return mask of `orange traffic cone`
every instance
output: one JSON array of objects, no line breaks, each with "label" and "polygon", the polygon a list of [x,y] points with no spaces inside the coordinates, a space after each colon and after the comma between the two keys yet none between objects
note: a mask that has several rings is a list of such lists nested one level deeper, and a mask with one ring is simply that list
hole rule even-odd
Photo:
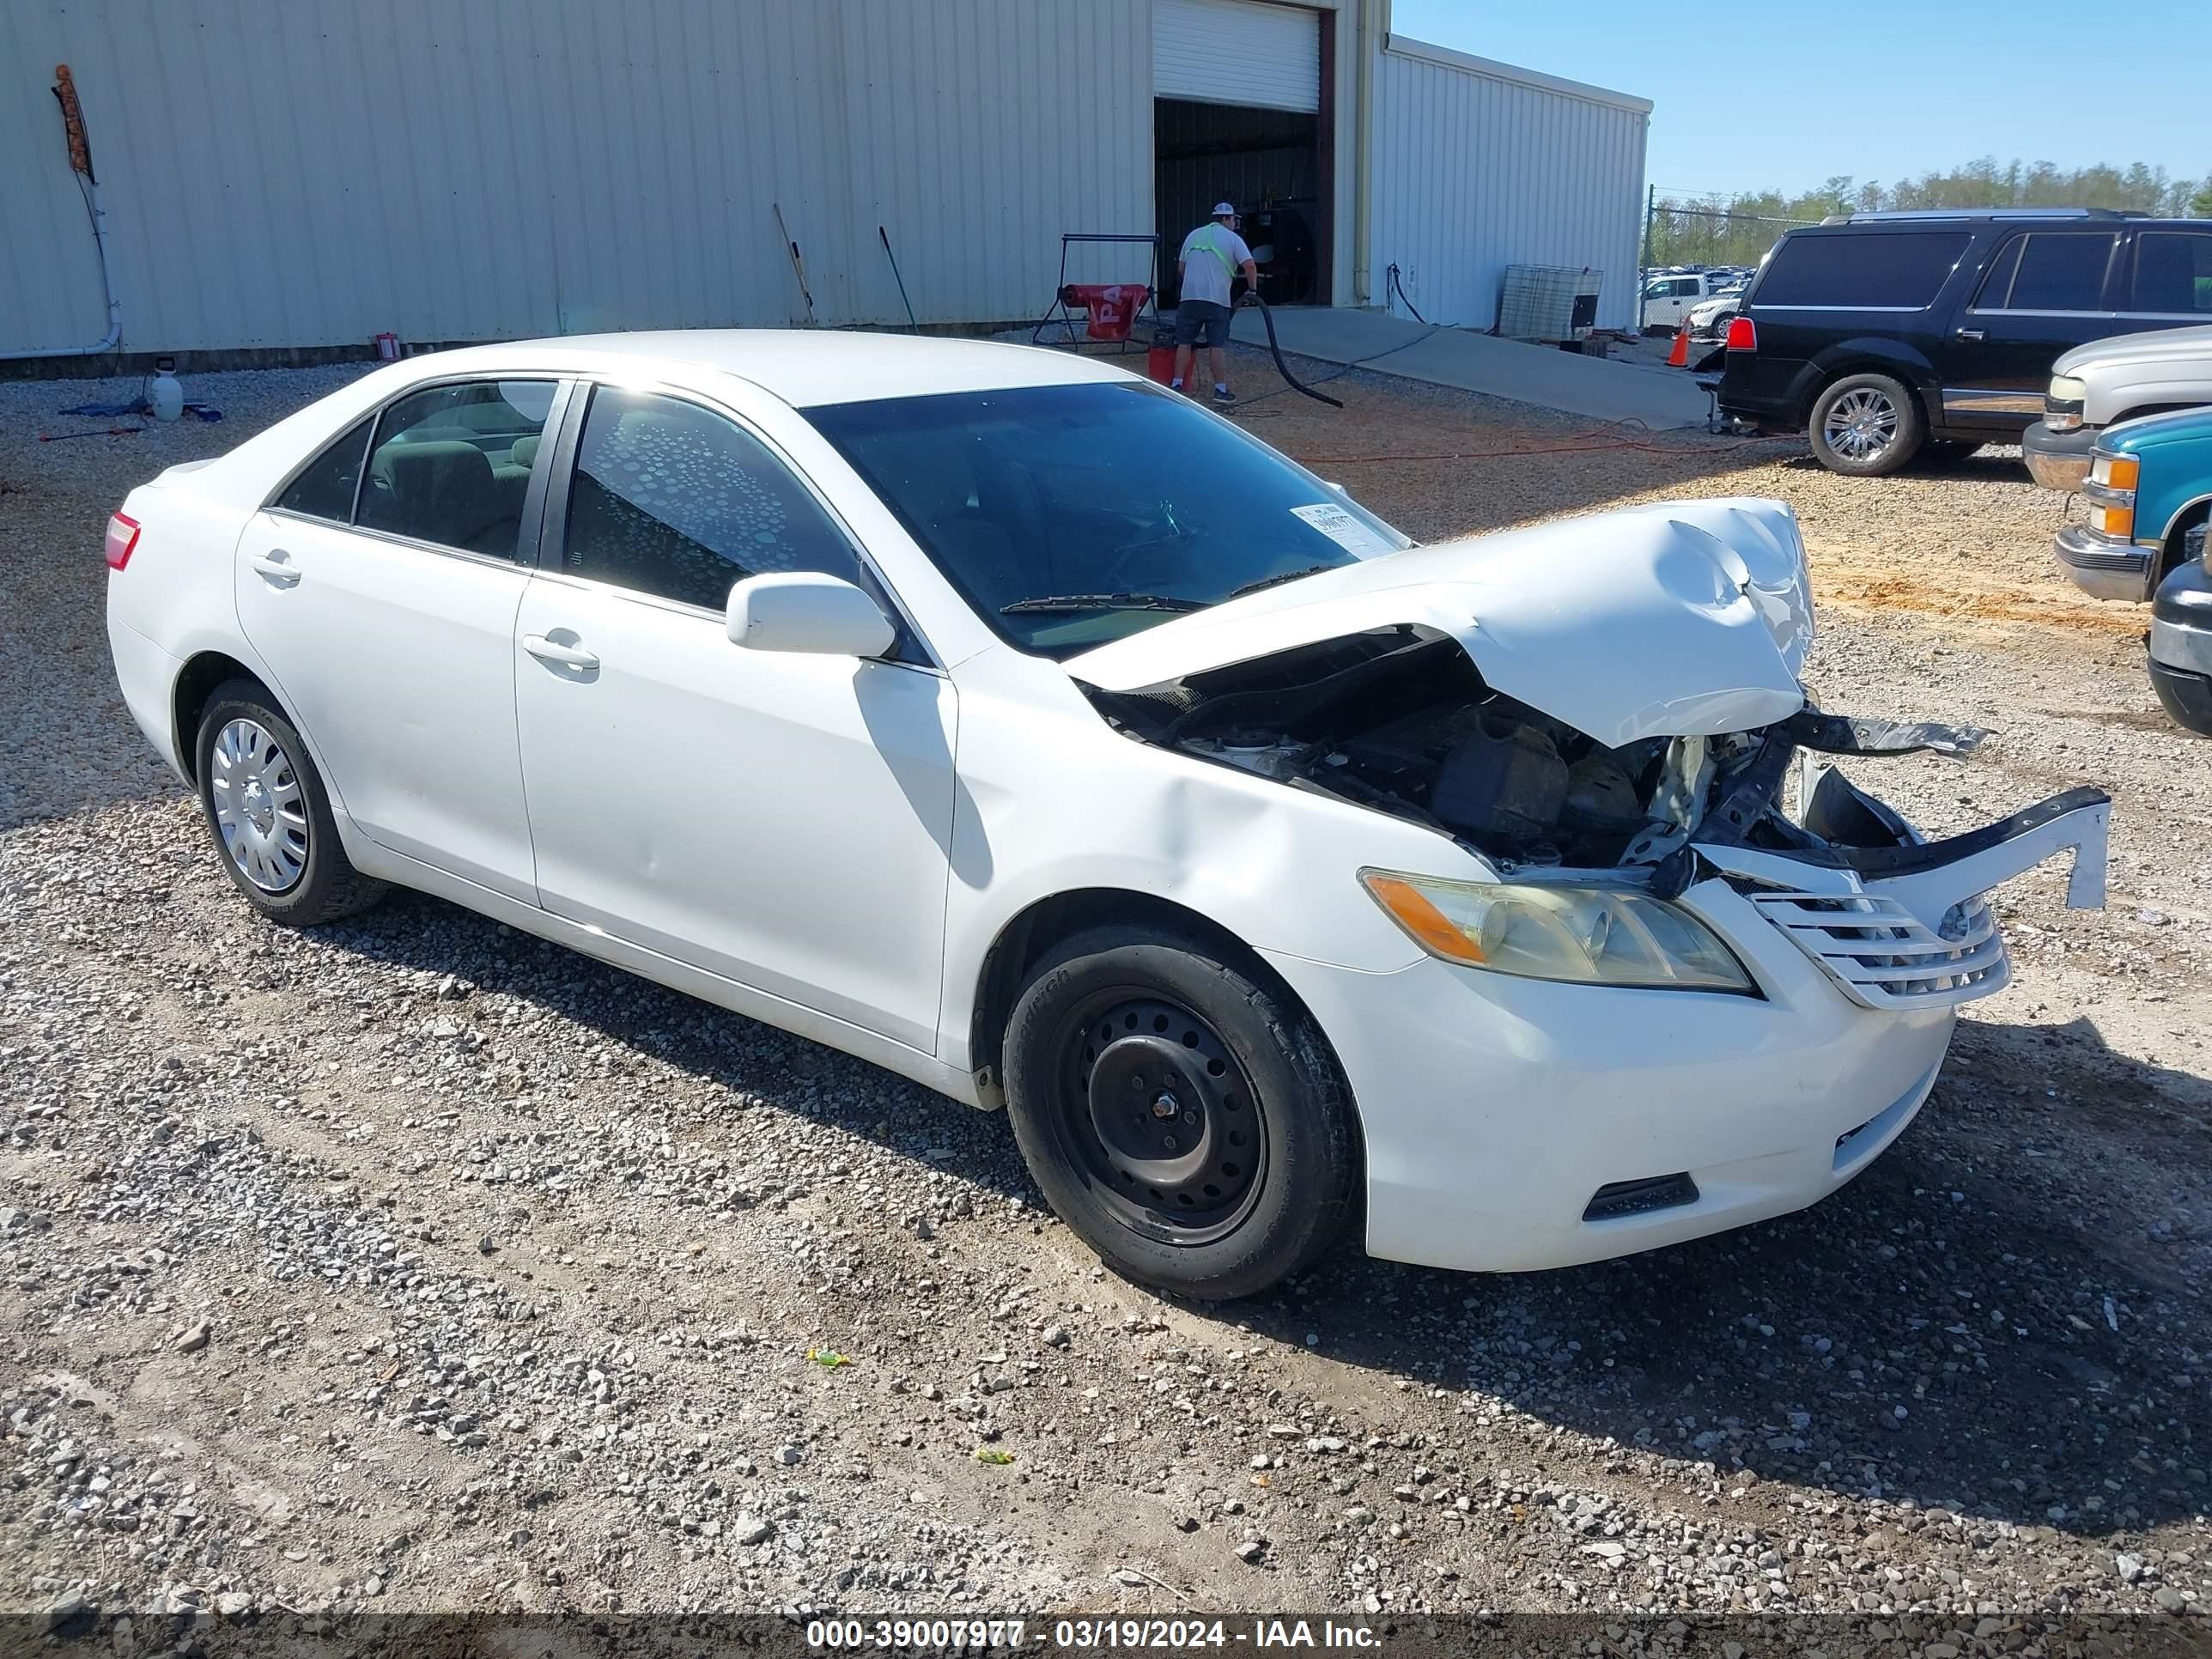
[{"label": "orange traffic cone", "polygon": [[1671,368],[1686,367],[1690,337],[1690,331],[1686,320],[1680,324],[1665,365]]}]

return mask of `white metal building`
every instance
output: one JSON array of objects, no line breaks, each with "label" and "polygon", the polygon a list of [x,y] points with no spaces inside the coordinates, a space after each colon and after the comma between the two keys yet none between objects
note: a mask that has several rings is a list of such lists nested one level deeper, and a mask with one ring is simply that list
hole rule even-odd
[{"label": "white metal building", "polygon": [[[1279,301],[1382,306],[1389,265],[1428,319],[1488,327],[1508,263],[1601,269],[1601,326],[1632,324],[1648,102],[1393,37],[1387,0],[9,0],[0,21],[0,356],[85,351],[110,325],[100,261],[50,86],[66,63],[81,100],[126,352],[359,348],[386,330],[409,342],[447,342],[619,328],[803,323],[809,315],[775,213],[799,246],[817,322],[904,324],[886,237],[922,323],[972,326],[1037,317],[1052,301],[1064,231],[1161,233],[1170,250],[1218,196],[1239,202]],[[1144,247],[1077,246],[1068,280],[1146,280]]]}]

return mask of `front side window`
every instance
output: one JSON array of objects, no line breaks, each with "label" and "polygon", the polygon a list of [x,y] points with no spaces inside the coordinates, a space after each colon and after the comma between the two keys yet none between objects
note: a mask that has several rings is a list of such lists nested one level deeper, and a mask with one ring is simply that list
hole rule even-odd
[{"label": "front side window", "polygon": [[1788,235],[1775,248],[1755,297],[1757,306],[1837,308],[1921,309],[1932,303],[1972,239],[1966,231],[1878,231]]},{"label": "front side window", "polygon": [[2212,316],[2212,232],[2145,231],[2138,236],[2130,309],[2142,313],[2184,313]]},{"label": "front side window", "polygon": [[2014,257],[2009,247],[1985,281],[1976,307],[1987,310],[2081,312],[2101,309],[2106,270],[2118,234],[2036,232],[2017,239],[2019,252]]},{"label": "front side window", "polygon": [[452,549],[511,559],[517,557],[524,500],[556,386],[552,380],[489,380],[429,387],[404,398],[387,408],[378,425],[356,520],[361,527],[398,534]]},{"label": "front side window", "polygon": [[858,559],[841,529],[781,459],[731,419],[679,398],[602,387],[594,392],[578,448],[562,549],[562,567],[571,574],[714,611],[724,611],[733,583],[765,572],[813,571],[863,582]]},{"label": "front side window", "polygon": [[331,443],[302,470],[272,504],[277,508],[344,525],[351,520],[362,464],[374,417],[360,422]]},{"label": "front side window", "polygon": [[866,481],[981,617],[1012,644],[1042,655],[1064,656],[1231,597],[1242,589],[1407,547],[1407,538],[1263,443],[1178,396],[1148,384],[1123,381],[1017,388],[859,402],[801,411]]}]

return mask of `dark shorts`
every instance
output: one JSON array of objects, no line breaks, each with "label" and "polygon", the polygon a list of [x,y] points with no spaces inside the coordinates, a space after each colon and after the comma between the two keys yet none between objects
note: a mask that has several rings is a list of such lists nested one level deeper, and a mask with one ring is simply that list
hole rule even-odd
[{"label": "dark shorts", "polygon": [[1203,345],[1209,348],[1224,348],[1229,344],[1231,308],[1215,302],[1185,299],[1179,303],[1176,315],[1176,343],[1180,346]]}]

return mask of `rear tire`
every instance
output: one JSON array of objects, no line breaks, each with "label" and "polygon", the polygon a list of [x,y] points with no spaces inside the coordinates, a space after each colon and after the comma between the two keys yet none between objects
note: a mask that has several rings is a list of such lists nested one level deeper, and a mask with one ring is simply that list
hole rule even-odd
[{"label": "rear tire", "polygon": [[1152,927],[1099,927],[1073,936],[1045,956],[1016,1000],[1004,1041],[1008,1115],[1026,1164],[1055,1212],[1118,1273],[1165,1293],[1224,1300],[1261,1293],[1313,1262],[1338,1238],[1356,1207],[1360,1158],[1350,1094],[1317,1025],[1285,994],[1197,934]]},{"label": "rear tire", "polygon": [[302,927],[333,921],[371,907],[386,894],[386,884],[357,872],[344,855],[324,786],[297,730],[259,683],[239,678],[217,687],[202,712],[195,746],[199,797],[220,861],[239,890],[261,915],[279,923]]},{"label": "rear tire", "polygon": [[1842,377],[1824,389],[1814,401],[1808,418],[1808,435],[1814,457],[1827,469],[1847,477],[1887,476],[1906,465],[1919,450],[1925,438],[1925,423],[1916,397],[1902,382],[1882,374],[1859,374]]}]

